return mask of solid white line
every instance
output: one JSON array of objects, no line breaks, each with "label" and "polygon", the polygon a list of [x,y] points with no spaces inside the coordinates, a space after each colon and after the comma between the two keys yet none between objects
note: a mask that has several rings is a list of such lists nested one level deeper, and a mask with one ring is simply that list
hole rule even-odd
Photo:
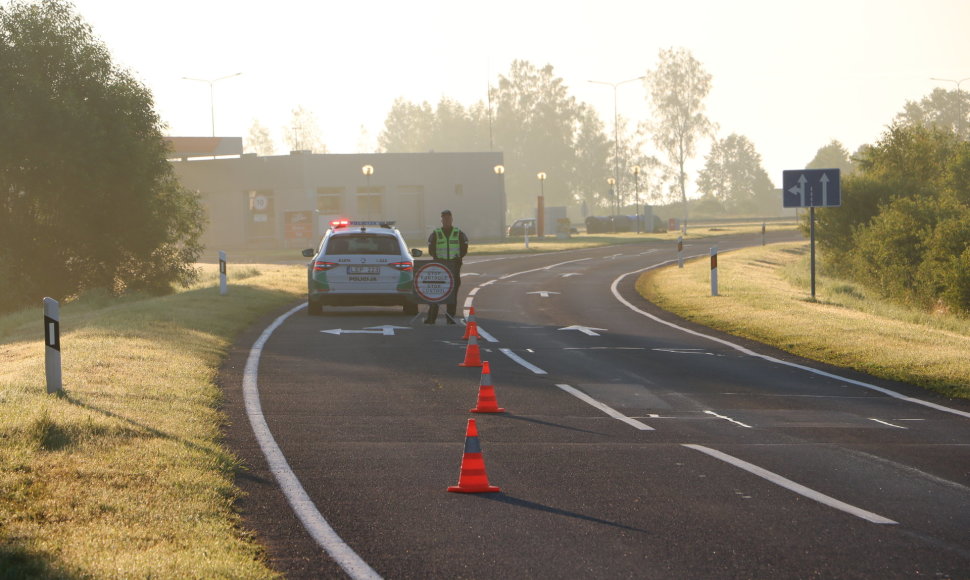
[{"label": "solid white line", "polygon": [[902,429],[909,429],[906,427],[892,424],[888,422],[878,419],[874,418],[870,418],[872,421],[888,426],[895,428]]},{"label": "solid white line", "polygon": [[488,342],[495,343],[499,341],[481,327],[477,327],[478,332],[479,336],[483,338]]},{"label": "solid white line", "polygon": [[508,357],[522,366],[536,374],[541,375],[546,375],[547,372],[525,360],[507,348],[501,348],[500,351]]},{"label": "solid white line", "polygon": [[318,510],[294,473],[276,442],[262,413],[257,381],[260,356],[266,343],[274,331],[289,317],[306,306],[305,302],[279,317],[263,331],[250,350],[246,363],[243,378],[243,391],[246,410],[254,433],[262,451],[289,504],[306,529],[316,541],[352,579],[380,579],[380,575],[374,570],[341,539]]},{"label": "solid white line", "polygon": [[730,422],[745,428],[752,428],[751,426],[738,421],[726,416],[724,416],[709,410],[705,410],[704,413],[709,414],[713,416]]},{"label": "solid white line", "polygon": [[[627,276],[640,273],[676,262],[676,260],[669,260],[664,262],[624,274],[615,279],[611,285],[611,289],[615,298],[630,309],[656,322],[692,335],[707,339],[726,346],[750,356],[759,358],[777,364],[799,369],[811,373],[851,384],[882,393],[890,397],[964,417],[970,419],[970,412],[962,411],[931,402],[904,395],[891,390],[868,383],[844,377],[807,366],[779,359],[758,353],[727,340],[701,333],[664,320],[640,309],[621,296],[618,290],[619,283]],[[687,259],[703,256],[703,254],[696,256],[692,256]]]},{"label": "solid white line", "polygon": [[469,296],[466,297],[466,300],[464,304],[464,308],[467,309],[471,308],[473,303],[473,297],[469,295]]},{"label": "solid white line", "polygon": [[696,450],[737,467],[805,497],[873,523],[880,524],[897,524],[897,522],[874,513],[851,505],[811,489],[772,472],[732,456],[704,446],[693,444],[683,444],[684,447]]},{"label": "solid white line", "polygon": [[480,289],[481,288],[480,286],[474,288],[468,292],[467,296],[472,297],[470,296],[475,296]]},{"label": "solid white line", "polygon": [[625,416],[614,409],[602,403],[582,392],[567,384],[557,384],[556,386],[592,406],[602,411],[606,414],[614,418],[630,425],[640,430],[654,430],[653,428],[640,422],[635,419]]}]

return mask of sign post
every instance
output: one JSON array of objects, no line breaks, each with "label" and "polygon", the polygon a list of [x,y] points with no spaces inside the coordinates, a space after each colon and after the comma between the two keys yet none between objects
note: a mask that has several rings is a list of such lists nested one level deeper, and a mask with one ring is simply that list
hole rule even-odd
[{"label": "sign post", "polygon": [[60,344],[59,319],[59,302],[46,296],[43,300],[44,306],[45,341],[45,365],[47,389],[47,394],[57,394],[63,392]]},{"label": "sign post", "polygon": [[815,221],[815,207],[836,207],[841,206],[841,185],[839,169],[806,169],[802,170],[783,170],[783,207],[810,207],[811,296],[814,301],[816,295]]}]

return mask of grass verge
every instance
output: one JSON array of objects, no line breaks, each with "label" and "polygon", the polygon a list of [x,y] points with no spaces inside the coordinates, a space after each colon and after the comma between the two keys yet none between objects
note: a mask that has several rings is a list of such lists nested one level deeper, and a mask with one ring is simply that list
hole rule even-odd
[{"label": "grass verge", "polygon": [[643,273],[637,283],[637,290],[651,302],[686,319],[736,335],[759,341],[809,359],[860,370],[875,376],[914,384],[951,397],[970,398],[970,320],[910,309],[882,301],[854,283],[817,274],[816,301],[811,301],[809,251],[807,241],[753,248],[722,254],[718,261],[719,297],[710,297],[710,263],[706,258],[689,262],[682,268],[664,268]]},{"label": "grass verge", "polygon": [[233,506],[238,493],[233,480],[239,462],[219,442],[225,419],[218,409],[221,393],[214,381],[231,341],[261,315],[299,299],[305,283],[304,266],[249,265],[230,269],[229,295],[218,296],[216,267],[206,265],[200,284],[171,296],[115,298],[94,293],[61,307],[64,396],[47,396],[45,384],[42,309],[23,311],[0,318],[0,578],[269,578],[277,576],[266,565],[260,547],[241,527]]}]

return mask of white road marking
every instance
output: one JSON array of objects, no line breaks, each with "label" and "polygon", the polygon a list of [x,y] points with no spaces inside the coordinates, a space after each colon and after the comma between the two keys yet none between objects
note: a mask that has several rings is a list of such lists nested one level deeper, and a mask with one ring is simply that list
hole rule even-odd
[{"label": "white road marking", "polygon": [[[761,354],[727,340],[701,333],[678,325],[655,316],[637,307],[621,296],[618,290],[618,285],[625,277],[668,265],[677,262],[677,260],[670,260],[624,274],[615,279],[611,285],[611,290],[615,298],[631,310],[656,322],[692,335],[722,344],[749,356],[759,358],[773,363],[798,369],[818,375],[848,383],[882,393],[893,398],[920,405],[944,412],[970,418],[970,412],[951,408],[935,403],[907,396],[888,389],[864,382],[844,377],[807,366]],[[705,255],[701,254],[686,259],[691,259]]]},{"label": "white road marking", "polygon": [[547,372],[525,360],[507,348],[501,348],[500,351],[501,352],[511,359],[527,369],[538,375],[546,375]]},{"label": "white road marking", "polygon": [[545,298],[549,298],[551,294],[552,295],[556,295],[560,294],[559,292],[549,291],[532,291],[534,292],[529,292],[526,294],[537,294],[541,296],[539,297]]},{"label": "white road marking", "polygon": [[467,295],[472,297],[475,296],[482,286],[478,286],[480,287],[476,287],[469,291]]},{"label": "white road marking", "polygon": [[745,428],[752,428],[751,426],[726,416],[721,415],[713,411],[705,410],[704,413],[730,422]]},{"label": "white road marking", "polygon": [[655,429],[640,422],[630,417],[624,415],[612,408],[567,384],[557,384],[556,386],[592,406],[600,410],[609,416],[628,424],[640,430],[646,430],[651,431]]},{"label": "white road marking", "polygon": [[561,331],[566,330],[577,330],[589,336],[599,336],[601,335],[594,331],[598,331],[606,332],[607,329],[588,327],[577,325],[574,325],[567,327],[557,329]]},{"label": "white road marking", "polygon": [[479,336],[483,338],[487,341],[492,343],[496,343],[499,341],[481,327],[477,327]]},{"label": "white road marking", "polygon": [[874,418],[870,418],[872,421],[888,426],[895,428],[902,429],[907,429],[909,428],[897,425],[878,419]]},{"label": "white road marking", "polygon": [[732,456],[702,445],[690,444],[683,444],[684,447],[696,450],[742,469],[807,498],[876,524],[897,524],[897,522],[855,506],[846,503],[811,489],[777,474]]},{"label": "white road marking", "polygon": [[352,579],[380,579],[380,575],[372,568],[341,539],[318,510],[302,486],[276,442],[262,413],[257,381],[260,356],[266,343],[274,331],[291,315],[307,306],[305,301],[279,317],[263,331],[250,350],[243,375],[243,391],[246,410],[255,436],[272,472],[291,507],[306,529],[315,540]]}]

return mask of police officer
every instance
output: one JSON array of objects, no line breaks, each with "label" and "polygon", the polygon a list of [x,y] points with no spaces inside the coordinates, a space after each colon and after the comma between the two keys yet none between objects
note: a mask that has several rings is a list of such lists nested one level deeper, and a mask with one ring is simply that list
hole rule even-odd
[{"label": "police officer", "polygon": [[[441,227],[434,230],[428,239],[428,249],[431,256],[439,260],[451,262],[452,269],[456,278],[454,291],[456,295],[460,284],[460,270],[463,258],[468,252],[468,239],[464,232],[454,226],[452,212],[446,209],[441,212]],[[439,305],[435,303],[429,305],[427,316],[424,324],[434,324],[438,315]],[[455,324],[457,300],[453,299],[447,306],[447,324]]]}]

